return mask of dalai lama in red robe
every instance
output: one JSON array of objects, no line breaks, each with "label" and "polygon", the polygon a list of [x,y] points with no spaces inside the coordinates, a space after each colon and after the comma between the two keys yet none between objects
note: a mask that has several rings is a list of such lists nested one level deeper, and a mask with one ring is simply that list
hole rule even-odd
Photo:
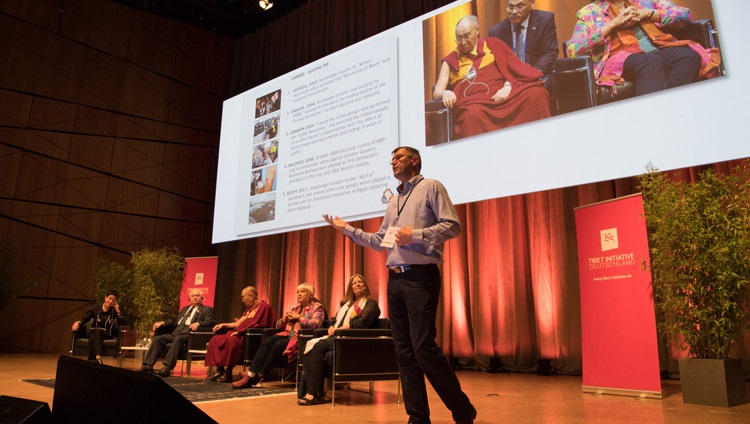
[{"label": "dalai lama in red robe", "polygon": [[446,107],[453,109],[454,129],[457,138],[467,137],[532,121],[550,116],[548,95],[540,79],[542,73],[518,59],[510,48],[497,38],[478,38],[479,28],[477,16],[469,15],[462,18],[458,23],[455,31],[457,48],[443,59],[438,79],[433,94],[434,100],[441,100]]},{"label": "dalai lama in red robe", "polygon": [[242,361],[244,333],[247,328],[265,328],[274,327],[275,323],[273,310],[268,303],[259,299],[257,289],[252,286],[246,286],[241,292],[241,299],[246,308],[241,317],[230,323],[217,324],[213,329],[215,335],[209,340],[205,365],[217,367],[217,372],[206,379],[210,381],[229,382],[233,381],[232,369]]}]

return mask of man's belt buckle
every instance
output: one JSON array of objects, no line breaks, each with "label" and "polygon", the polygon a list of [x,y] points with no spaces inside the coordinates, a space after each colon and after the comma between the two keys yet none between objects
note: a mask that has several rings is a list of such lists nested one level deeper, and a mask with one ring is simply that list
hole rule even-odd
[{"label": "man's belt buckle", "polygon": [[411,266],[407,265],[401,265],[403,266],[398,266],[389,268],[390,270],[391,271],[397,274],[404,273],[410,270],[411,270]]}]

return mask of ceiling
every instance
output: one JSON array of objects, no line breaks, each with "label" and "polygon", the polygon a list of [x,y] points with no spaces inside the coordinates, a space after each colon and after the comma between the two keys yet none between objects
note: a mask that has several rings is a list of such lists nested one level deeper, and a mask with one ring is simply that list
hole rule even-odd
[{"label": "ceiling", "polygon": [[259,6],[258,0],[110,0],[149,13],[179,21],[222,35],[234,38],[253,32],[276,20],[310,0],[273,0],[273,7],[265,11]]}]

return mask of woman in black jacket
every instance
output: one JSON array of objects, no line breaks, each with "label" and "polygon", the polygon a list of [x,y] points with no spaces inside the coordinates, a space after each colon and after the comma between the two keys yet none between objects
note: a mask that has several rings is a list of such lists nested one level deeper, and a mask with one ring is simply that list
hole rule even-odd
[{"label": "woman in black jacket", "polygon": [[327,336],[308,340],[302,360],[306,386],[306,394],[297,400],[299,405],[312,405],[325,403],[324,388],[324,372],[326,367],[325,358],[326,354],[334,348],[334,339],[330,336],[334,335],[336,329],[359,328],[372,328],[376,326],[381,312],[376,300],[371,298],[370,292],[364,277],[359,274],[355,274],[350,277],[345,296],[341,303],[341,307],[333,324],[329,327]]},{"label": "woman in black jacket", "polygon": [[82,320],[74,322],[72,329],[76,333],[81,325],[85,326],[89,321],[93,321],[88,335],[89,347],[88,360],[95,361],[100,364],[102,363],[101,359],[104,348],[104,340],[116,338],[119,334],[119,327],[122,323],[122,313],[119,307],[118,300],[118,293],[111,289],[107,294],[102,304],[93,308],[86,312]]}]

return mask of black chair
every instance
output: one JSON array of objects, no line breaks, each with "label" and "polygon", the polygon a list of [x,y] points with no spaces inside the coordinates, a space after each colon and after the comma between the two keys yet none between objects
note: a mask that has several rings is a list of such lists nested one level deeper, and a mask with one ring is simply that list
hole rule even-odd
[{"label": "black chair", "polygon": [[302,329],[298,334],[298,353],[295,376],[295,388],[299,389],[300,377],[303,370],[303,363],[302,361],[307,342],[315,337],[322,337],[328,333],[328,329],[332,324],[327,318],[322,324],[320,328],[314,329]]},{"label": "black chair", "polygon": [[[92,321],[88,321],[85,326],[79,326],[78,331],[72,331],[72,338],[70,352],[69,350],[70,356],[88,356],[89,342],[88,336],[91,331]],[[122,342],[118,330],[115,338],[106,340],[104,342],[104,349],[103,356],[110,356],[116,359],[120,356]]]},{"label": "black chair", "polygon": [[453,126],[453,121],[450,109],[445,106],[441,100],[430,100],[425,103],[425,117],[426,139],[426,145],[431,146],[452,141],[455,137]]},{"label": "black chair", "polygon": [[[211,338],[214,334],[211,327],[200,327],[194,331],[190,331],[188,338],[187,352],[185,356],[185,376],[188,377],[190,376],[192,360],[197,359],[205,359],[207,352],[207,346]],[[208,375],[212,374],[211,370],[209,370]]]},{"label": "black chair", "polygon": [[[205,358],[208,343],[213,334],[212,327],[198,327],[197,330],[190,330],[188,336],[188,340],[185,351],[180,353],[178,359],[185,362],[185,375],[189,377],[192,360],[201,357]],[[171,333],[175,327],[160,326],[154,333],[154,337],[162,334]],[[160,359],[171,348],[172,343],[165,343],[164,349],[159,354]]]},{"label": "black chair", "polygon": [[[565,57],[556,60],[554,70],[552,74],[557,83],[558,108],[560,113],[564,113],[604,104],[623,99],[635,97],[635,85],[630,81],[626,81],[622,84],[616,84],[614,92],[610,87],[596,85],[593,67],[593,62],[589,56],[584,55],[571,58],[567,58],[567,46],[564,41],[561,48]],[[680,28],[674,29],[664,28],[678,39],[696,41],[706,48],[719,48],[718,33],[711,19],[702,19],[691,22]],[[719,69],[720,75],[724,75],[724,67],[720,64]]]},{"label": "black chair", "polygon": [[[380,318],[378,324],[378,328],[368,329],[337,329],[334,334],[334,349],[326,354],[327,374],[330,378],[332,391],[331,405],[335,407],[335,395],[337,384],[365,381],[369,382],[369,395],[374,396],[374,381],[398,381],[397,403],[400,403],[400,377],[394,344],[388,318]],[[316,332],[315,337],[327,334],[327,329],[321,329]],[[347,384],[350,390],[354,390],[351,386]]]},{"label": "black chair", "polygon": [[[273,328],[250,328],[245,330],[245,336],[243,342],[243,366],[247,368],[251,365],[254,358],[262,342],[267,338],[276,335],[284,329],[275,327]],[[295,373],[295,362],[288,363],[285,356],[281,356],[274,365],[274,370],[280,370],[279,380],[283,382],[292,382],[292,373]],[[314,331],[303,329],[300,333],[298,342],[301,342],[302,338],[307,337],[301,335]],[[272,376],[264,376],[264,380],[272,379]],[[305,348],[301,344],[300,349]]]},{"label": "black chair", "polygon": [[281,328],[249,328],[245,330],[245,334],[243,342],[243,366],[248,367],[250,366],[254,357],[257,352],[264,337],[275,334],[281,331]]},{"label": "black chair", "polygon": [[[454,128],[453,115],[451,110],[445,106],[441,100],[428,100],[425,104],[425,118],[426,146],[432,146],[452,141],[456,139]],[[559,112],[558,108],[556,82],[551,74],[540,78],[549,95],[549,108],[551,116],[556,116]]]}]

